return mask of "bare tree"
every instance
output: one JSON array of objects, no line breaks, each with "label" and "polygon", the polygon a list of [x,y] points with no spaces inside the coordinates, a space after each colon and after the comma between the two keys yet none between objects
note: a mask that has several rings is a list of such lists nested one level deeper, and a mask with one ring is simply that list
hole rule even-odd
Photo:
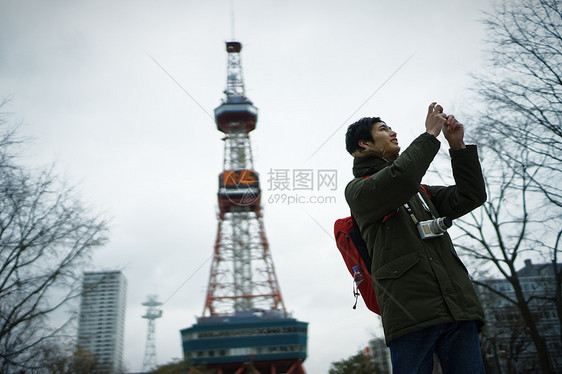
[{"label": "bare tree", "polygon": [[478,84],[477,90],[480,100],[484,105],[478,121],[480,134],[485,134],[484,141],[490,143],[505,160],[517,165],[523,161],[512,155],[513,150],[519,148],[527,148],[530,157],[526,160],[525,168],[518,168],[530,181],[529,187],[541,192],[550,204],[562,208],[562,186],[560,182],[562,175],[562,81],[562,6],[559,0],[522,0],[510,1],[504,0],[503,5],[493,14],[488,14],[485,23],[488,27],[489,63],[486,73],[476,76]]},{"label": "bare tree", "polygon": [[41,363],[41,367],[33,368],[33,374],[89,374],[95,372],[99,372],[103,371],[103,367],[94,354],[77,346],[72,343],[72,338],[66,339],[62,338],[42,345],[37,356]]},{"label": "bare tree", "polygon": [[63,322],[55,323],[48,318],[56,311],[60,310],[80,293],[79,279],[82,267],[92,250],[106,242],[107,228],[106,222],[90,213],[76,197],[73,190],[58,181],[51,169],[36,172],[30,171],[15,162],[14,146],[21,144],[13,128],[8,128],[8,118],[4,114],[0,118],[0,372],[9,373],[40,365],[42,346],[63,332],[70,320],[65,318]]},{"label": "bare tree", "polygon": [[[458,220],[457,225],[462,232],[457,246],[477,261],[480,277],[503,277],[510,286],[509,291],[499,290],[486,282],[475,280],[476,284],[516,307],[525,325],[525,331],[534,345],[541,372],[550,374],[552,358],[539,325],[541,319],[536,315],[539,302],[555,303],[559,322],[562,326],[560,279],[560,267],[557,263],[562,211],[562,3],[558,0],[504,0],[494,13],[486,14],[484,21],[488,28],[488,66],[484,73],[475,76],[478,108],[470,119],[474,126],[468,134],[480,148],[489,199],[482,208]],[[539,258],[551,263],[554,275],[552,284],[540,291],[527,292],[517,270],[524,258]],[[521,347],[511,346],[506,348],[507,355],[521,354]]]},{"label": "bare tree", "polygon": [[[550,218],[543,215],[540,199],[530,186],[534,182],[525,177],[526,173],[520,170],[513,170],[513,165],[498,157],[496,151],[485,146],[481,151],[485,180],[488,192],[488,199],[481,209],[457,220],[457,227],[463,234],[455,240],[457,248],[474,259],[479,274],[473,283],[504,300],[506,304],[515,306],[525,325],[525,331],[536,348],[537,358],[543,373],[551,373],[551,356],[540,328],[540,321],[536,315],[538,295],[544,299],[554,296],[553,287],[530,293],[524,289],[525,279],[520,278],[517,268],[524,258],[552,253],[553,249],[544,237],[552,235],[552,229],[548,226]],[[508,289],[500,289],[485,279],[498,276],[505,279],[509,285]],[[513,346],[505,349],[509,354],[518,354],[522,351]],[[528,152],[521,148],[521,154],[516,157],[524,157]],[[510,356],[510,360],[517,361],[517,356]],[[511,328],[504,324],[505,329]]]}]

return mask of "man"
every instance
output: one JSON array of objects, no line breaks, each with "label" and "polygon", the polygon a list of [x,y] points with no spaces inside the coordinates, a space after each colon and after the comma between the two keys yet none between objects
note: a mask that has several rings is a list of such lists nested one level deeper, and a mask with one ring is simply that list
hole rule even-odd
[{"label": "man", "polygon": [[[440,105],[432,103],[429,107],[425,123],[426,132],[422,134],[401,154],[395,132],[380,118],[364,118],[349,126],[346,136],[346,148],[354,157],[353,171],[355,178],[346,187],[345,196],[372,258],[372,276],[381,314],[386,341],[390,349],[394,373],[432,373],[434,353],[439,360],[444,373],[484,373],[477,332],[484,322],[484,314],[465,267],[458,257],[448,234],[427,237],[423,239],[418,229],[419,223],[441,217],[457,218],[480,206],[487,199],[476,146],[464,144],[464,127],[451,115],[446,115]],[[440,148],[438,137],[442,131],[449,144],[453,175],[456,185],[447,187],[420,185],[422,178]]]}]

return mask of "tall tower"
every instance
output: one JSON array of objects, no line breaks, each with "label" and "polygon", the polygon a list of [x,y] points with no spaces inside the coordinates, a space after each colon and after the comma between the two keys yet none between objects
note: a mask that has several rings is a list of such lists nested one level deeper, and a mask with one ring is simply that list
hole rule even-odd
[{"label": "tall tower", "polygon": [[280,309],[285,315],[285,310],[264,229],[260,203],[261,192],[258,173],[254,171],[249,133],[256,128],[258,110],[246,96],[245,91],[240,54],[242,46],[240,42],[226,42],[228,55],[226,97],[221,105],[215,109],[215,117],[218,130],[224,133],[224,155],[223,170],[219,177],[219,189],[218,194],[219,216],[218,229],[203,315],[215,315],[257,309],[267,310]]},{"label": "tall tower", "polygon": [[143,371],[149,371],[157,366],[155,333],[155,320],[162,317],[162,310],[157,308],[163,304],[159,302],[158,303],[156,295],[149,295],[147,301],[141,304],[147,307],[146,313],[141,317],[148,320],[147,334],[146,341],[145,352],[143,362]]},{"label": "tall tower", "polygon": [[218,227],[203,314],[194,326],[181,331],[185,359],[189,364],[202,365],[218,374],[242,373],[247,367],[253,367],[261,373],[282,373],[305,374],[302,364],[306,357],[307,324],[288,316],[284,305],[265,233],[261,208],[261,193],[258,173],[254,170],[249,133],[255,129],[259,111],[246,96],[240,53],[243,45],[236,41],[226,42],[227,60],[227,85],[223,101],[214,111],[217,129],[224,134],[224,155],[223,170],[219,175],[218,202]]}]

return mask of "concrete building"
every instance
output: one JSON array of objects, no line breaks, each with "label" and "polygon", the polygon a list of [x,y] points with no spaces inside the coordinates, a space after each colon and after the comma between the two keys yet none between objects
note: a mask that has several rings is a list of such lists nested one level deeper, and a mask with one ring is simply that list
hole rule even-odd
[{"label": "concrete building", "polygon": [[[483,346],[485,351],[489,373],[534,373],[539,371],[536,349],[528,333],[519,311],[515,305],[496,293],[500,293],[515,301],[515,293],[512,286],[506,278],[483,280],[492,290],[478,285],[477,291],[484,307],[487,321],[483,336]],[[538,330],[545,342],[551,358],[551,364],[553,372],[562,373],[562,348],[560,336],[560,325],[554,301],[556,285],[553,263],[533,264],[531,260],[525,260],[525,266],[516,272],[522,287],[523,294],[535,319]],[[557,264],[560,270],[562,264]]]},{"label": "concrete building", "polygon": [[[377,374],[392,374],[392,364],[390,350],[386,345],[384,338],[376,338],[369,341],[369,353],[372,359],[373,364],[375,365]],[[443,373],[439,362],[435,356],[434,359],[434,366],[432,374],[441,374]]]},{"label": "concrete building", "polygon": [[94,355],[98,363],[94,373],[109,373],[114,374],[123,372],[123,359],[127,282],[123,274],[119,271],[109,271],[105,272],[87,272],[83,273],[82,294],[79,317],[78,338],[78,344],[80,348]]},{"label": "concrete building", "polygon": [[392,371],[392,367],[390,355],[390,349],[386,345],[384,338],[376,338],[369,341],[369,346],[370,354],[374,363],[378,369],[380,374],[390,374]]}]

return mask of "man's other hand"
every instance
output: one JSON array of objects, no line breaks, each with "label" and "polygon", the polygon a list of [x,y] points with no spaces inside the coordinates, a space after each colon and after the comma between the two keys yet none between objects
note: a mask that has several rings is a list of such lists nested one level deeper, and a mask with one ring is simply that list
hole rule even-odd
[{"label": "man's other hand", "polygon": [[455,150],[459,149],[466,148],[464,141],[464,128],[462,124],[452,115],[446,116],[446,121],[445,125],[442,130],[445,137],[448,142],[451,149]]},{"label": "man's other hand", "polygon": [[443,111],[443,107],[435,102],[434,102],[429,105],[428,112],[425,123],[426,132],[435,136],[436,138],[440,134],[446,122],[447,118]]}]

